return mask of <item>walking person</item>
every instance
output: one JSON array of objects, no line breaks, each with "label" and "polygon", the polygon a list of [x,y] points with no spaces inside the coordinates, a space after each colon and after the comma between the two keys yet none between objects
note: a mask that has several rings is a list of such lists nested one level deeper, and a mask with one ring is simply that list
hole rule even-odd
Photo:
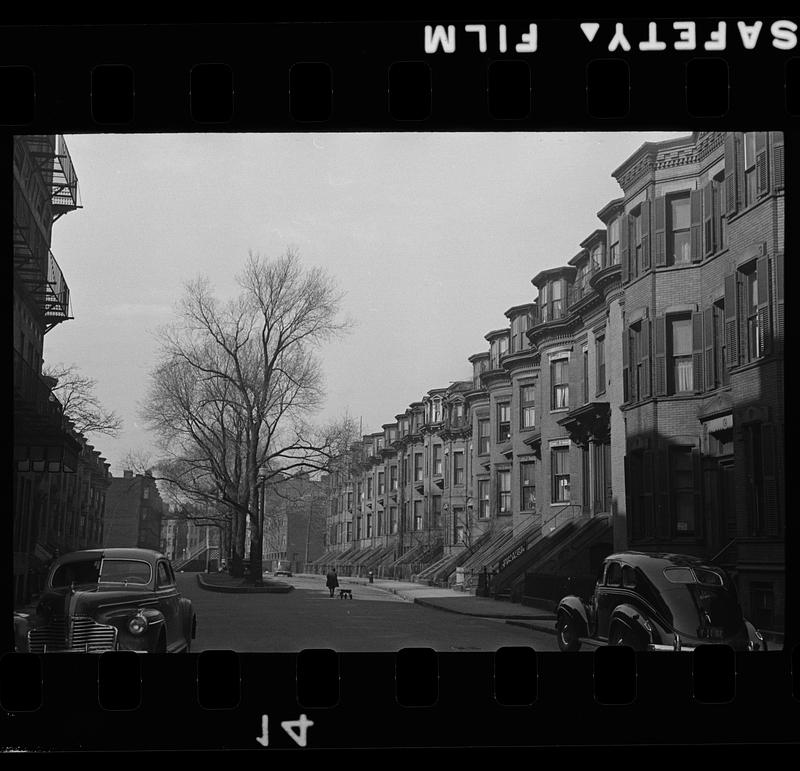
[{"label": "walking person", "polygon": [[329,590],[331,599],[334,596],[334,591],[339,585],[335,567],[330,569],[326,576],[326,584]]}]

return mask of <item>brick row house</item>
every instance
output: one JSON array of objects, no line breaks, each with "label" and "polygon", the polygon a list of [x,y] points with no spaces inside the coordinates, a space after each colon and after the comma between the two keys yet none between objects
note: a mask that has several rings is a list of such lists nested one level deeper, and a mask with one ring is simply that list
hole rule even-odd
[{"label": "brick row house", "polygon": [[507,324],[486,334],[486,349],[469,357],[474,377],[428,393],[378,433],[364,436],[329,479],[330,514],[325,553],[317,565],[455,585],[522,602],[557,598],[569,581],[592,581],[601,559],[615,549],[692,553],[726,566],[735,577],[745,613],[764,630],[783,629],[784,577],[783,323],[783,139],[778,132],[699,132],[679,139],[643,145],[612,174],[624,193],[596,212],[602,226],[584,237],[575,256],[532,277],[536,297],[505,312]]},{"label": "brick row house", "polygon": [[13,588],[15,605],[27,603],[40,589],[49,563],[57,554],[100,544],[103,532],[103,516],[109,464],[73,425],[53,391],[58,381],[42,374],[45,335],[57,325],[71,319],[70,292],[63,273],[51,249],[53,224],[63,215],[79,208],[77,178],[65,140],[61,135],[16,136],[13,143],[13,355],[14,412],[13,484]]}]

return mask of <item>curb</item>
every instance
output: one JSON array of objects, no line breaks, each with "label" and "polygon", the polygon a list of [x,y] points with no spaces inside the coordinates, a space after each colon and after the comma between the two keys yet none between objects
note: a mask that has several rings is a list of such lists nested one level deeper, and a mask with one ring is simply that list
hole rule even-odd
[{"label": "curb", "polygon": [[202,578],[202,574],[197,574],[197,583],[203,590],[225,593],[287,593],[295,590],[292,585],[279,582],[274,582],[271,584],[260,587],[250,586],[233,586],[215,585],[207,582]]},{"label": "curb", "polygon": [[415,598],[413,601],[418,604],[436,609],[461,615],[483,618],[507,620],[532,621],[549,619],[551,617],[534,617],[527,615],[519,615],[503,613],[498,614],[464,611],[438,605],[435,601],[431,601],[427,598]]}]

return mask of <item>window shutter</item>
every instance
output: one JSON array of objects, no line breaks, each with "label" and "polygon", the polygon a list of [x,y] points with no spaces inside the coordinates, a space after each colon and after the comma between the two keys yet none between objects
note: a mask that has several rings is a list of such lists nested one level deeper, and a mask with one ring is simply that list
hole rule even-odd
[{"label": "window shutter", "polygon": [[641,221],[642,270],[645,271],[649,270],[651,266],[651,239],[650,235],[651,227],[651,204],[649,200],[644,200],[641,205],[640,215]]},{"label": "window shutter", "polygon": [[657,316],[654,320],[654,396],[660,396],[666,395],[666,316]]},{"label": "window shutter", "polygon": [[716,194],[714,203],[715,207],[716,248],[720,250],[725,248],[726,246],[722,222],[726,217],[725,211],[726,209],[726,188],[724,183],[715,183]]},{"label": "window shutter", "polygon": [[703,536],[704,515],[703,498],[703,481],[702,458],[699,448],[692,448],[691,453],[692,458],[693,480],[693,491],[695,534],[696,539]]},{"label": "window shutter", "polygon": [[704,359],[703,320],[703,312],[694,312],[692,316],[693,351],[692,359],[693,365],[693,386],[695,392],[700,393],[704,390],[703,365]]},{"label": "window shutter", "polygon": [[737,155],[736,140],[736,136],[733,132],[726,134],[725,141],[724,155],[725,171],[725,196],[726,204],[725,213],[728,215],[735,214],[738,208],[738,202],[739,198],[737,176],[736,159]]},{"label": "window shutter", "polygon": [[774,338],[776,342],[776,346],[779,351],[783,351],[784,337],[784,254],[781,252],[776,255],[774,265],[775,287],[774,295],[775,299],[775,331]]},{"label": "window shutter", "polygon": [[767,132],[756,132],[755,137],[756,169],[756,191],[759,196],[763,195],[769,192],[769,170],[767,144]]},{"label": "window shutter", "polygon": [[757,260],[757,270],[758,294],[757,303],[758,325],[758,356],[766,355],[772,352],[772,329],[770,309],[770,281],[769,258],[765,256]]},{"label": "window shutter", "polygon": [[784,186],[784,137],[783,132],[771,132],[771,138],[773,151],[772,156],[772,165],[773,185],[775,190],[782,190]]},{"label": "window shutter", "polygon": [[665,240],[666,232],[666,199],[663,195],[655,198],[654,203],[653,244],[653,262],[656,267],[666,266],[667,262],[666,257],[666,244]]},{"label": "window shutter", "polygon": [[622,269],[622,279],[623,283],[627,282],[630,276],[629,261],[630,257],[629,216],[622,213],[619,223],[619,239],[620,254]]},{"label": "window shutter", "polygon": [[656,537],[660,539],[669,539],[671,535],[670,520],[669,460],[668,449],[661,449],[656,452],[655,470],[657,491],[656,516]]},{"label": "window shutter", "polygon": [[641,321],[641,329],[640,338],[641,344],[639,353],[642,373],[642,379],[639,396],[640,399],[651,397],[650,373],[651,349],[651,322],[648,318]]},{"label": "window shutter", "polygon": [[630,398],[629,383],[629,369],[630,328],[626,327],[623,329],[622,352],[622,364],[623,386],[623,402],[627,402]]},{"label": "window shutter", "polygon": [[737,282],[736,273],[725,276],[725,320],[726,352],[727,364],[728,370],[739,365],[739,349],[737,311]]},{"label": "window shutter", "polygon": [[691,258],[692,262],[699,262],[703,259],[702,236],[703,214],[702,210],[703,198],[703,190],[693,190],[690,194],[690,238]]},{"label": "window shutter", "polygon": [[711,254],[716,250],[717,232],[717,220],[714,203],[716,186],[714,182],[710,182],[702,188],[704,248],[704,255],[707,256]]},{"label": "window shutter", "polygon": [[765,519],[767,534],[773,536],[779,535],[778,528],[778,510],[776,460],[775,453],[775,425],[770,423],[763,423],[761,427],[761,442],[763,486],[763,493],[765,513]]},{"label": "window shutter", "polygon": [[705,358],[704,362],[705,390],[713,390],[716,385],[715,372],[714,330],[714,306],[707,308],[704,312],[703,326],[704,328],[704,350]]}]

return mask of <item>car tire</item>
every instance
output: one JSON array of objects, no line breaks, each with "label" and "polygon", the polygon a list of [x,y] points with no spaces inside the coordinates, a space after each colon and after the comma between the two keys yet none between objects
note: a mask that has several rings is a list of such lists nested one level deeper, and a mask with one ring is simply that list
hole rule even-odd
[{"label": "car tire", "polygon": [[562,652],[569,652],[578,651],[582,645],[579,637],[576,632],[574,622],[565,614],[561,614],[558,618],[556,627],[556,631],[559,648]]}]

